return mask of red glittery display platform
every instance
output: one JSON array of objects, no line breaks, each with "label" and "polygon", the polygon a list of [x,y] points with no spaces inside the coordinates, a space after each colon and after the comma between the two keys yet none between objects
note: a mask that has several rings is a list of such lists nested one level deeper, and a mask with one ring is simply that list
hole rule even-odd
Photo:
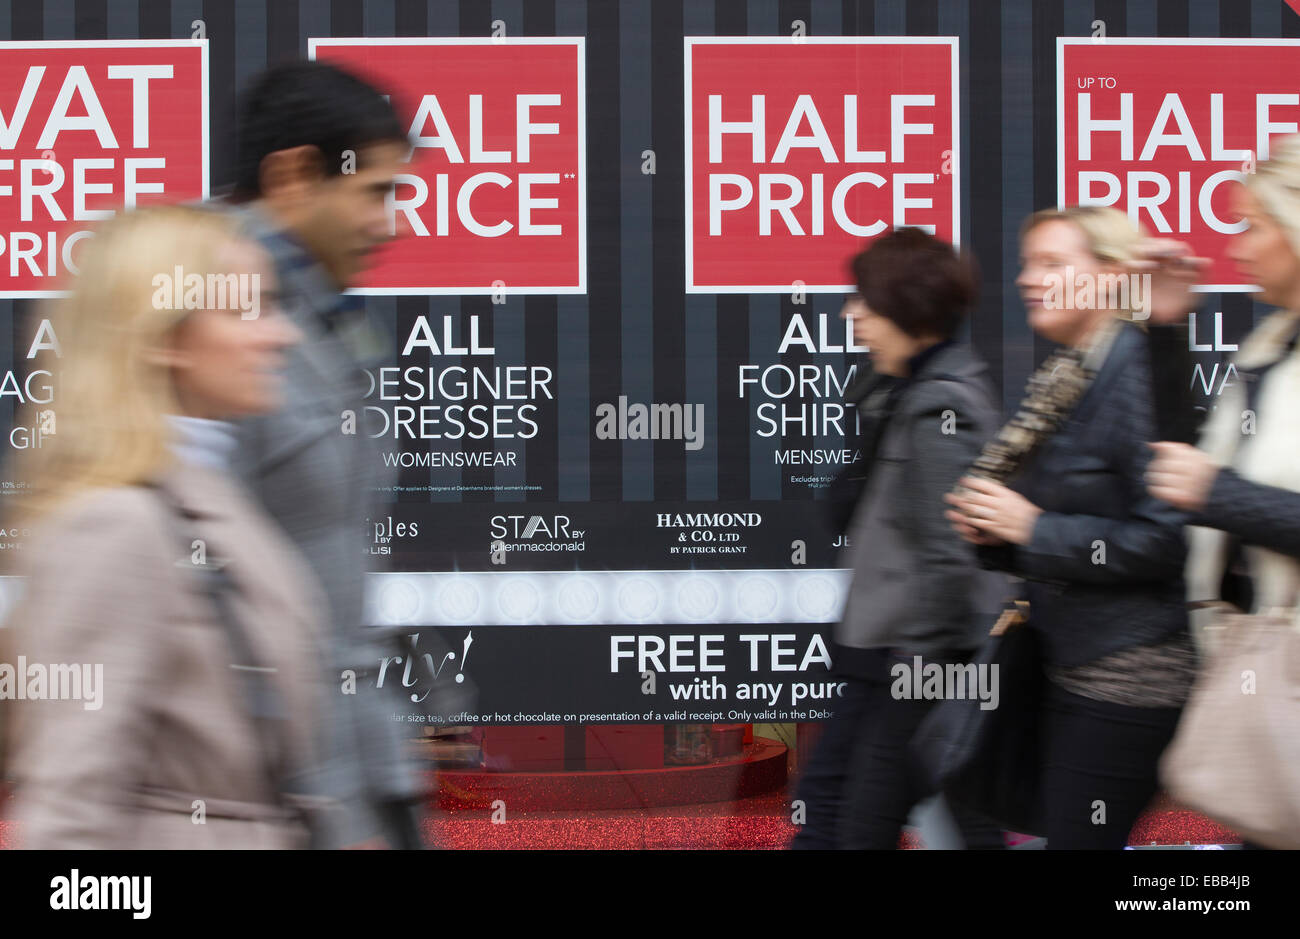
[{"label": "red glittery display platform", "polygon": [[[790,820],[788,799],[782,792],[747,799],[721,803],[620,811],[512,811],[506,802],[504,820],[493,824],[491,809],[442,811],[427,823],[426,832],[431,842],[447,849],[699,849],[778,850],[787,847],[796,830]],[[1241,839],[1226,828],[1159,796],[1133,829],[1130,842],[1135,845],[1238,844]],[[918,835],[908,830],[899,842],[902,849],[924,848]],[[1008,836],[1010,845],[1027,840],[1024,836]]]},{"label": "red glittery display platform", "polygon": [[[503,819],[494,824],[491,804],[449,809],[435,808],[425,827],[429,843],[449,849],[783,849],[796,831],[790,820],[787,795],[780,791],[747,798],[701,804],[629,809],[559,810],[528,810],[505,801]],[[1135,825],[1129,842],[1134,845],[1237,844],[1241,839],[1227,828],[1176,805],[1161,794]],[[17,826],[3,818],[6,801],[0,794],[0,850],[20,847]],[[917,835],[908,831],[899,842],[902,848],[924,848]],[[462,791],[458,799],[473,804],[478,798]],[[500,780],[493,789],[500,792]]]},{"label": "red glittery display platform", "polygon": [[450,810],[489,808],[497,800],[516,810],[585,810],[630,809],[734,801],[782,790],[787,780],[787,748],[778,742],[759,738],[734,757],[695,766],[662,766],[639,769],[575,772],[501,772],[445,770],[437,774],[439,807]]}]

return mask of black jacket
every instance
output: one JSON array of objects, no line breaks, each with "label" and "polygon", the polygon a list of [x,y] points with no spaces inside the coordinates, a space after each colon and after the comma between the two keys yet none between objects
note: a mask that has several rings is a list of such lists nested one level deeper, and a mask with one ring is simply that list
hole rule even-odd
[{"label": "black jacket", "polygon": [[1192,524],[1219,529],[1237,537],[1243,544],[1261,547],[1300,559],[1300,493],[1243,479],[1232,468],[1222,468],[1217,474],[1207,498],[1206,505],[1190,519]]},{"label": "black jacket", "polygon": [[1043,510],[1028,545],[980,548],[983,563],[1026,579],[1031,623],[1042,635],[1049,664],[1067,667],[1083,664],[1124,648],[1156,642],[1187,628],[1182,574],[1186,551],[1183,535],[1184,514],[1147,494],[1144,473],[1152,454],[1146,444],[1154,439],[1150,376],[1145,338],[1138,328],[1126,324],[1118,333],[1102,367],[1066,423],[1028,459],[1009,485]]},{"label": "black jacket", "polygon": [[965,344],[953,343],[937,349],[898,390],[892,413],[879,431],[865,486],[849,527],[849,545],[840,560],[854,571],[843,616],[834,633],[838,647],[895,648],[927,656],[970,650],[985,636],[1009,590],[1004,577],[981,570],[973,547],[959,538],[945,517],[944,499],[1000,423],[985,365]]},{"label": "black jacket", "polygon": [[1187,325],[1148,325],[1146,330],[1148,357],[1152,378],[1152,394],[1156,440],[1180,442],[1196,445],[1205,413],[1192,391],[1194,362],[1188,345],[1189,331]]}]

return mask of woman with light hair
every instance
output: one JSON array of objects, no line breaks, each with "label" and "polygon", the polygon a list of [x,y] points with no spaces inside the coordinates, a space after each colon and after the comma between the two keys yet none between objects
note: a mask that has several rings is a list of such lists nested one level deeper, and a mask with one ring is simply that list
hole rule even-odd
[{"label": "woman with light hair", "polygon": [[1203,530],[1193,532],[1188,571],[1191,602],[1223,601],[1245,611],[1294,607],[1300,594],[1300,340],[1300,135],[1276,141],[1271,156],[1234,192],[1235,208],[1249,227],[1229,240],[1228,253],[1246,279],[1257,285],[1261,301],[1280,309],[1263,319],[1242,342],[1233,363],[1242,379],[1227,386],[1204,430],[1200,448],[1168,441],[1154,444],[1157,454],[1147,473],[1153,495],[1193,514],[1192,522]]},{"label": "woman with light hair", "polygon": [[1036,712],[1038,817],[1049,848],[1123,848],[1133,824],[1157,789],[1157,760],[1172,735],[1193,678],[1196,660],[1183,605],[1182,568],[1185,554],[1182,513],[1146,493],[1142,480],[1150,454],[1154,416],[1146,336],[1131,320],[1170,313],[1151,302],[1185,304],[1187,286],[1121,211],[1101,206],[1044,210],[1029,217],[1021,230],[1021,271],[1016,281],[1033,331],[1061,346],[1035,373],[1018,412],[978,459],[950,501],[949,519],[963,537],[977,545],[984,564],[1024,579],[1024,591],[1046,674],[1041,708]]},{"label": "woman with light hair", "polygon": [[[1187,595],[1198,640],[1208,646],[1206,627],[1226,623],[1240,632],[1248,627],[1241,620],[1221,619],[1223,613],[1243,612],[1295,626],[1300,598],[1300,135],[1274,140],[1271,156],[1234,191],[1234,207],[1248,226],[1229,240],[1227,252],[1246,281],[1257,285],[1260,300],[1279,309],[1262,319],[1242,342],[1232,362],[1240,378],[1224,389],[1204,429],[1199,448],[1168,440],[1153,445],[1156,455],[1147,472],[1150,494],[1190,514]],[[1296,804],[1297,792],[1284,788],[1296,778],[1295,747],[1270,738],[1262,717],[1270,713],[1267,698],[1287,697],[1285,688],[1262,688],[1254,712],[1262,718],[1255,726],[1221,724],[1219,731],[1235,739],[1225,748],[1222,740],[1187,738],[1189,753],[1202,746],[1208,752],[1259,748],[1273,757],[1272,779],[1264,779],[1257,761],[1247,759],[1221,769],[1224,788],[1249,804],[1263,786],[1279,793],[1280,800]],[[1258,802],[1255,808],[1230,807],[1264,844],[1296,833],[1284,821],[1264,816]],[[1259,643],[1252,655],[1288,656],[1284,648]],[[1270,732],[1300,733],[1279,723]],[[1214,815],[1214,804],[1197,806]],[[1294,668],[1289,692],[1294,702]],[[1219,686],[1206,684],[1206,695]]]},{"label": "woman with light hair", "polygon": [[[275,306],[272,267],[258,246],[240,237],[227,217],[197,208],[155,206],[109,219],[80,249],[80,275],[48,314],[61,348],[53,434],[20,455],[9,475],[29,484],[17,504],[7,505],[9,524],[32,532],[19,558],[27,589],[10,619],[11,650],[26,663],[27,694],[14,728],[11,772],[18,788],[12,809],[21,844],[30,848],[242,848],[302,846],[307,834],[296,802],[285,794],[309,756],[314,708],[316,589],[288,543],[245,495],[226,468],[234,438],[227,421],[276,407],[282,352],[298,335]],[[82,679],[55,687],[55,668]]]}]

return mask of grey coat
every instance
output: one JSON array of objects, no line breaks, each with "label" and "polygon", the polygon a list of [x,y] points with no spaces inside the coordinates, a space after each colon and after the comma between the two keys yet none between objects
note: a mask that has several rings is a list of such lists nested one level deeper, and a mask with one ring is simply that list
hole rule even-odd
[{"label": "grey coat", "polygon": [[[237,483],[224,473],[189,464],[177,467],[160,479],[186,520],[144,486],[83,491],[37,521],[36,535],[22,557],[27,592],[12,616],[13,652],[35,663],[94,663],[103,668],[97,708],[81,700],[28,700],[17,705],[13,772],[19,788],[11,812],[24,846],[35,849],[293,848],[306,846],[307,831],[294,814],[276,803],[264,769],[272,739],[276,757],[290,772],[311,762],[320,680],[318,623],[324,617],[318,588],[295,551]],[[228,560],[230,608],[263,667],[268,667],[286,718],[261,742],[249,721],[247,692],[234,678],[231,648],[217,607],[190,568],[190,534],[205,542],[209,562]]]},{"label": "grey coat", "polygon": [[850,545],[842,562],[854,571],[845,611],[835,635],[839,645],[861,648],[895,648],[908,653],[929,655],[973,649],[991,626],[1009,590],[1004,577],[980,569],[973,547],[960,539],[943,514],[948,507],[943,499],[999,427],[999,416],[986,375],[987,369],[964,344],[951,344],[933,353],[900,393],[893,414],[882,431],[868,479],[849,526]]},{"label": "grey coat", "polygon": [[[251,489],[304,556],[324,588],[329,605],[325,699],[321,704],[324,755],[316,790],[346,807],[340,829],[320,835],[322,847],[339,847],[390,834],[380,806],[385,802],[416,799],[423,790],[420,774],[408,755],[401,724],[392,716],[406,707],[397,685],[375,690],[373,677],[383,656],[397,653],[391,637],[362,625],[366,578],[364,525],[377,507],[376,488],[389,482],[373,443],[363,432],[362,409],[367,383],[359,353],[337,331],[327,330],[324,316],[338,312],[343,299],[317,264],[253,207],[238,212],[246,229],[267,248],[276,264],[284,311],[304,333],[304,341],[287,351],[283,406],[274,414],[243,422],[236,463]],[[355,694],[343,694],[345,669],[356,673]],[[343,433],[343,412],[356,414],[356,434]]]}]

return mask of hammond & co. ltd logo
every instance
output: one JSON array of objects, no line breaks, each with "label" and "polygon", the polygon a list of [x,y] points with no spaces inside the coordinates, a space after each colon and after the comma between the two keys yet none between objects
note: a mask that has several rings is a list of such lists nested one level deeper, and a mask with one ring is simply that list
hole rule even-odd
[{"label": "hammond & co. ltd logo", "polygon": [[747,554],[747,546],[739,543],[743,540],[742,530],[756,528],[762,525],[763,518],[760,513],[750,512],[668,513],[656,513],[656,527],[662,529],[680,529],[675,540],[678,544],[670,545],[669,554]]}]

